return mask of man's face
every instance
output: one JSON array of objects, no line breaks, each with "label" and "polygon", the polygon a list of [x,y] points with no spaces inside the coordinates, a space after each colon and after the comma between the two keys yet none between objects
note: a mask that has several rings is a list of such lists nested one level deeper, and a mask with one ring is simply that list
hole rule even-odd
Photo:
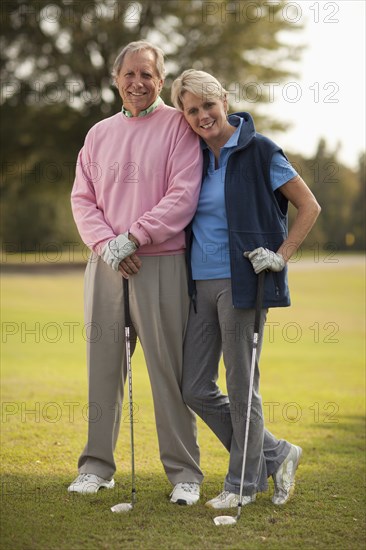
[{"label": "man's face", "polygon": [[159,94],[163,85],[163,80],[158,75],[154,53],[149,50],[144,50],[137,52],[131,52],[126,54],[117,78],[116,83],[125,108],[131,112],[136,117],[142,111],[148,108],[155,101]]}]

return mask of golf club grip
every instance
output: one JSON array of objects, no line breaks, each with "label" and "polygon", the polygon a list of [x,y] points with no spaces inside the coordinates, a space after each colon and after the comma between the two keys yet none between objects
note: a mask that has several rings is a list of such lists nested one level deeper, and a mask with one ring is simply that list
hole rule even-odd
[{"label": "golf club grip", "polygon": [[265,270],[264,270],[258,274],[257,290],[255,308],[254,334],[259,334],[260,322],[260,315],[262,307],[264,291]]},{"label": "golf club grip", "polygon": [[123,278],[123,288],[124,302],[125,322],[125,327],[131,327],[130,307],[129,306],[129,283],[128,279]]}]

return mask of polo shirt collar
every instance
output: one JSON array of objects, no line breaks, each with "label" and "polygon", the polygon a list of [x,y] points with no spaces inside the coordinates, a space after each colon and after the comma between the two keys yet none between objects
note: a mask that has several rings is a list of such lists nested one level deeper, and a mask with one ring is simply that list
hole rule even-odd
[{"label": "polo shirt collar", "polygon": [[[237,146],[239,138],[242,125],[244,123],[244,119],[236,115],[230,115],[229,122],[232,126],[236,127],[236,130],[222,148],[228,148]],[[205,141],[201,138],[201,147],[204,151],[204,149],[208,149],[208,146]]]},{"label": "polo shirt collar", "polygon": [[[151,105],[146,109],[142,111],[138,114],[138,117],[142,117],[154,111],[163,101],[160,96],[158,96],[154,103]],[[133,117],[132,113],[123,106],[122,107],[122,114],[129,118]]]}]

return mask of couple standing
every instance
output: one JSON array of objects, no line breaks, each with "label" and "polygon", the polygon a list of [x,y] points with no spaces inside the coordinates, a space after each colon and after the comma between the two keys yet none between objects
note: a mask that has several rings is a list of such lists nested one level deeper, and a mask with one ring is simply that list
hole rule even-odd
[{"label": "couple standing", "polygon": [[[230,453],[229,467],[224,484],[224,491],[206,504],[215,508],[237,507],[239,495],[252,340],[248,326],[253,326],[256,276],[262,270],[268,270],[261,320],[259,352],[268,307],[290,305],[285,265],[309,232],[319,212],[319,206],[307,186],[292,168],[280,148],[255,130],[252,118],[247,112],[228,116],[226,92],[214,77],[201,71],[187,70],[172,85],[172,99],[175,109],[165,105],[159,95],[164,83],[164,58],[161,50],[144,41],[129,43],[115,60],[113,75],[123,102],[122,112],[100,122],[90,129],[78,158],[72,197],[73,214],[82,239],[94,251],[85,274],[85,322],[98,324],[102,328],[101,339],[88,342],[89,403],[97,403],[102,413],[97,423],[89,422],[87,443],[79,459],[79,475],[68,488],[69,492],[89,493],[114,486],[113,476],[116,469],[113,455],[119,432],[121,415],[116,413],[116,404],[121,411],[126,373],[126,362],[122,337],[116,341],[111,326],[124,326],[123,278],[129,278],[129,295],[132,323],[143,348],[152,390],[161,461],[172,487],[170,502],[189,505],[198,502],[203,475],[200,469],[194,410],[207,423]],[[276,438],[264,428],[259,385],[259,370],[256,364],[243,503],[254,502],[257,493],[267,489],[267,478],[272,475],[275,485],[273,503],[284,504],[289,498],[301,452],[301,448]],[[216,384],[221,353],[225,362],[228,396],[222,394]],[[288,200],[297,208],[297,216],[287,235],[287,210]],[[187,239],[188,271],[184,259]],[[191,301],[188,297],[187,270]],[[238,326],[240,337],[234,337]]]}]

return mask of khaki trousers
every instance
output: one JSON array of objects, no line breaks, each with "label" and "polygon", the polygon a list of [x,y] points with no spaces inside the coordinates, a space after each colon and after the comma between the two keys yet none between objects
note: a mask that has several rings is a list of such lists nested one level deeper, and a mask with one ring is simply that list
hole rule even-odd
[{"label": "khaki trousers", "polygon": [[[129,278],[130,308],[132,322],[143,349],[151,385],[161,460],[168,478],[173,485],[182,482],[202,482],[203,476],[199,466],[199,449],[196,438],[196,427],[195,416],[183,401],[181,391],[183,340],[187,322],[189,306],[184,255],[142,257],[142,266],[139,273]],[[111,479],[116,469],[113,453],[118,439],[126,373],[126,364],[124,338],[124,317],[123,280],[121,274],[115,272],[98,257],[93,255],[87,265],[85,277],[85,320],[88,337],[87,354],[89,385],[89,408],[88,439],[78,464],[80,473],[94,473],[106,479]]]}]

